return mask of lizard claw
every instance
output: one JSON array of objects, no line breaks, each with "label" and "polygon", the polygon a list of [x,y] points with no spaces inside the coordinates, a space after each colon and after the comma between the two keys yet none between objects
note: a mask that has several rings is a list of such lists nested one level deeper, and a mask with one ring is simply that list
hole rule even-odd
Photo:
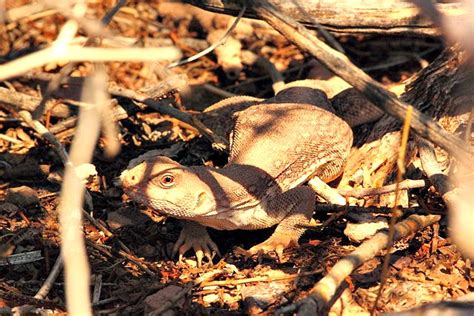
[{"label": "lizard claw", "polygon": [[184,254],[191,248],[195,250],[197,264],[198,268],[202,266],[202,262],[204,257],[207,259],[208,263],[211,263],[216,253],[221,256],[217,246],[212,240],[205,230],[205,229],[190,232],[190,230],[185,227],[182,231],[178,239],[173,248],[172,255],[175,256],[179,253],[178,261],[182,262]]},{"label": "lizard claw", "polygon": [[298,242],[294,240],[285,240],[281,238],[270,237],[269,239],[259,244],[252,247],[248,250],[238,247],[233,250],[236,255],[242,255],[249,258],[255,255],[259,255],[271,252],[275,253],[277,257],[279,262],[284,262],[283,253],[284,249],[290,247],[294,247],[298,246]]}]

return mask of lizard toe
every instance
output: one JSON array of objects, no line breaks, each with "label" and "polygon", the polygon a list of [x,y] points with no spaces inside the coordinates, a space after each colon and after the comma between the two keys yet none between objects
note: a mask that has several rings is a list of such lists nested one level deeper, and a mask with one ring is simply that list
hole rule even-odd
[{"label": "lizard toe", "polygon": [[257,255],[259,256],[263,254],[275,253],[277,257],[279,262],[284,262],[283,256],[283,252],[286,248],[298,246],[298,242],[292,239],[288,240],[283,239],[279,238],[269,238],[269,239],[259,244],[252,247],[248,250],[238,247],[233,250],[236,255],[242,255],[248,258]]},{"label": "lizard toe", "polygon": [[204,253],[201,247],[199,245],[195,248],[196,260],[197,262],[197,266],[200,267],[202,266],[202,260],[204,256]]},{"label": "lizard toe", "polygon": [[197,266],[201,268],[203,260],[205,257],[209,263],[212,264],[215,254],[220,255],[217,245],[213,242],[209,236],[200,236],[200,238],[196,238],[187,234],[181,234],[178,240],[175,244],[173,248],[173,256],[179,255],[178,262],[182,262],[185,253],[192,248],[195,251]]}]

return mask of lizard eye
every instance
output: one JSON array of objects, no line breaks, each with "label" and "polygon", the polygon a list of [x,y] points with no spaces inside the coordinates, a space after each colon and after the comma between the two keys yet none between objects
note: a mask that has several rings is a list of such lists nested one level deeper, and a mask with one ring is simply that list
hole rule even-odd
[{"label": "lizard eye", "polygon": [[163,187],[167,188],[173,186],[175,183],[175,177],[171,174],[165,174],[160,177],[160,183]]}]

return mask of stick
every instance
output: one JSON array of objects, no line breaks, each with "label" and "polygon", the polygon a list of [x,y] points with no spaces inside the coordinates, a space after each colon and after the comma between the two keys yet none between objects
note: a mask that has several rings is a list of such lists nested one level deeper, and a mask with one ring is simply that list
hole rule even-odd
[{"label": "stick", "polygon": [[382,294],[383,287],[387,278],[392,246],[393,246],[395,230],[395,224],[402,213],[398,209],[398,205],[401,193],[400,184],[405,173],[406,168],[405,165],[407,144],[410,130],[410,123],[412,116],[413,107],[409,106],[405,119],[403,127],[399,153],[397,161],[397,171],[394,206],[393,207],[390,220],[387,247],[388,248],[384,258],[380,279],[381,279],[380,285],[371,311],[371,316],[375,315],[378,302]]},{"label": "stick", "polygon": [[[225,150],[228,146],[228,141],[216,134],[191,114],[169,106],[165,106],[159,102],[145,94],[127,88],[119,87],[114,84],[109,84],[107,92],[113,95],[127,98],[144,104],[162,114],[171,116],[196,128],[199,132],[210,140],[215,148],[221,150]],[[179,89],[181,88],[183,78],[179,75],[163,80],[158,89],[163,92],[162,95],[168,93],[174,88]],[[51,80],[54,78],[49,74],[38,73],[36,74],[28,74],[23,77],[30,79]],[[63,83],[74,84],[82,84],[83,78],[66,77],[68,78],[64,78]],[[4,88],[0,88],[0,102],[2,98],[9,100],[7,88],[3,98],[2,92]],[[22,101],[17,99],[7,102],[16,105],[21,104]],[[37,107],[36,106],[33,101],[30,100],[31,106]],[[154,90],[154,93],[158,94],[158,90]],[[33,100],[39,99],[35,97]]]},{"label": "stick", "polygon": [[341,195],[339,193],[336,189],[334,189],[327,184],[318,177],[313,177],[308,183],[308,184],[317,194],[328,202],[334,204],[340,205],[344,205],[347,204],[345,198]]},{"label": "stick", "polygon": [[150,98],[147,96],[132,90],[116,86],[109,86],[108,92],[114,95],[125,97],[136,101],[145,104],[158,112],[162,114],[169,115],[191,125],[197,129],[202,134],[212,141],[216,147],[222,149],[227,148],[228,144],[227,140],[224,139],[205,126],[199,119],[190,114],[168,106],[164,106],[155,100]]},{"label": "stick", "polygon": [[84,61],[95,62],[118,61],[164,61],[175,60],[181,57],[181,51],[174,47],[148,48],[110,48],[82,47],[68,46],[61,50],[53,46],[14,60],[0,66],[0,81],[13,77],[18,76],[34,68],[42,66],[51,62],[55,62],[59,61],[66,62],[79,62]]},{"label": "stick", "polygon": [[[330,204],[317,204],[315,207],[315,211],[317,212],[338,213],[336,212],[346,211],[350,213],[371,213],[388,214],[392,212],[392,207],[386,207],[372,206],[368,207],[351,205],[345,206],[346,205]],[[400,208],[399,210],[404,213],[413,213],[421,215],[424,214],[445,214],[445,212],[441,210],[438,211],[434,210],[435,211],[425,209],[418,207],[410,207],[408,208]]]},{"label": "stick", "polygon": [[[62,81],[73,69],[76,65],[76,63],[69,63],[63,67],[58,74],[55,74],[53,79],[49,82],[45,92],[40,103],[33,113],[33,119],[39,119],[43,114],[46,102],[50,98],[54,91],[58,89]],[[119,0],[116,4],[112,9],[108,11],[101,21],[101,25],[104,27],[109,24],[112,18],[126,2],[125,0]],[[83,46],[89,46],[93,43],[95,38],[88,38]]]},{"label": "stick", "polygon": [[[273,3],[281,4],[283,12],[311,28],[315,27],[312,17],[316,17],[320,25],[329,31],[343,33],[411,34],[438,36],[440,32],[415,6],[408,1],[390,0],[381,1],[375,0],[356,1],[352,0],[314,0],[294,1],[272,0]],[[185,0],[189,3],[214,12],[236,15],[241,8],[242,0]],[[437,8],[448,16],[456,17],[465,11],[460,3],[436,3]],[[253,18],[259,17],[253,1],[248,1],[249,6],[244,17]],[[301,9],[306,10],[307,14],[301,14]]]},{"label": "stick", "polygon": [[70,152],[70,159],[66,165],[63,184],[60,197],[62,201],[58,207],[59,213],[59,220],[61,227],[61,252],[64,262],[66,298],[67,308],[71,315],[92,315],[89,284],[90,272],[82,228],[82,207],[85,189],[84,185],[76,170],[80,166],[86,164],[91,160],[100,131],[102,115],[108,102],[106,87],[107,78],[103,67],[96,67],[95,75],[87,78],[84,85],[82,100],[95,106],[80,109],[79,116],[79,122]]},{"label": "stick", "polygon": [[[337,191],[343,196],[358,198],[363,198],[367,196],[379,195],[393,192],[396,190],[397,184],[392,184],[384,186],[378,188],[372,188],[350,189],[341,189]],[[399,183],[399,190],[405,190],[417,188],[422,188],[427,186],[426,180],[418,180],[406,179]]]},{"label": "stick", "polygon": [[218,280],[204,282],[199,285],[200,289],[201,288],[212,286],[232,286],[249,283],[258,282],[274,282],[286,280],[293,280],[298,279],[305,276],[310,276],[322,273],[324,269],[320,268],[314,271],[302,272],[296,273],[283,276],[260,276],[242,279]]},{"label": "stick", "polygon": [[58,256],[47,278],[41,287],[35,295],[34,298],[37,299],[45,299],[53,285],[54,282],[59,274],[61,270],[62,264],[62,260],[61,256]]},{"label": "stick", "polygon": [[[282,314],[298,311],[298,315],[320,315],[325,314],[329,307],[328,304],[333,298],[338,288],[353,271],[365,262],[373,258],[382,250],[386,247],[389,237],[387,231],[381,231],[376,234],[370,239],[362,244],[350,254],[336,263],[326,276],[321,279],[310,291],[310,296],[296,303],[278,310],[275,314]],[[441,216],[437,215],[430,215],[424,216],[416,215],[412,215],[394,226],[394,241],[404,238],[435,223],[440,220]]]},{"label": "stick", "polygon": [[246,9],[246,5],[244,3],[241,10],[236,18],[233,22],[232,24],[227,30],[222,38],[216,42],[200,52],[190,57],[180,61],[172,63],[167,68],[171,68],[183,65],[198,59],[201,57],[206,55],[211,52],[216,48],[224,43],[231,34],[231,33],[235,28],[243,15],[244,14]]},{"label": "stick", "polygon": [[37,120],[33,120],[30,113],[26,111],[19,111],[19,115],[25,123],[33,129],[39,134],[41,138],[45,139],[51,144],[65,166],[69,162],[68,155],[64,147],[59,141],[42,123]]}]

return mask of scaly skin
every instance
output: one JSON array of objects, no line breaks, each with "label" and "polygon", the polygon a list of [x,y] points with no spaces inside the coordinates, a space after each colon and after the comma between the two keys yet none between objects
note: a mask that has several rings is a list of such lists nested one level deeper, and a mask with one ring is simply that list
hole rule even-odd
[{"label": "scaly skin", "polygon": [[[341,173],[352,144],[352,131],[348,124],[334,114],[324,94],[318,91],[310,104],[282,103],[261,103],[257,105],[245,105],[243,110],[233,115],[229,163],[221,169],[200,166],[186,167],[166,157],[148,156],[134,160],[121,176],[124,191],[133,199],[169,216],[194,222],[186,225],[175,248],[181,255],[190,248],[196,249],[199,265],[204,255],[209,259],[211,251],[218,249],[201,225],[222,230],[255,230],[278,225],[273,235],[266,241],[252,248],[244,254],[251,255],[260,252],[276,251],[280,256],[284,248],[295,246],[304,229],[298,227],[309,223],[314,208],[315,193],[307,187],[299,186],[315,175],[328,182]],[[281,100],[286,103],[289,94],[282,93]],[[321,104],[321,108],[314,105]]]}]

